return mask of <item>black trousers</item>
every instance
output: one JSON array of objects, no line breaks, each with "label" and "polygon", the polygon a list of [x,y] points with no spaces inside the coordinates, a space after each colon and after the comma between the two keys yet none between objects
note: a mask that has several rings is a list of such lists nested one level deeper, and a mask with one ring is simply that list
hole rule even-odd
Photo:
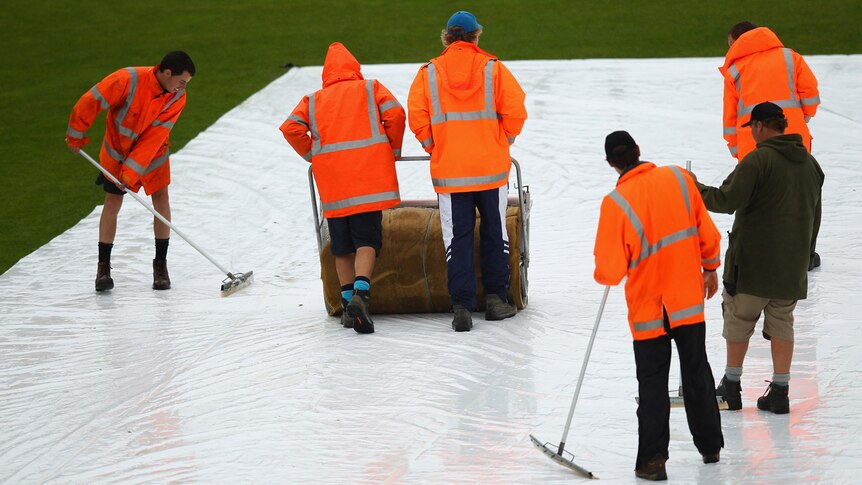
[{"label": "black trousers", "polygon": [[668,459],[670,405],[668,385],[671,351],[671,339],[675,340],[680,362],[684,402],[688,424],[695,446],[701,454],[712,454],[718,452],[724,445],[719,412],[715,391],[715,383],[705,350],[705,322],[682,326],[671,330],[665,314],[665,329],[669,335],[649,340],[633,341],[639,392],[639,405],[637,410],[639,439],[636,470],[658,455]]}]

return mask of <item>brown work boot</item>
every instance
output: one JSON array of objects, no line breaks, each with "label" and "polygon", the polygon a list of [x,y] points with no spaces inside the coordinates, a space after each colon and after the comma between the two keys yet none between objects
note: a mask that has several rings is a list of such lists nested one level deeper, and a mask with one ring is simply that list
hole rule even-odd
[{"label": "brown work boot", "polygon": [[95,281],[95,290],[100,292],[103,291],[110,290],[115,286],[111,274],[111,267],[109,262],[99,262],[97,268],[97,273]]},{"label": "brown work boot", "polygon": [[486,295],[486,308],[485,319],[489,321],[496,321],[511,317],[515,315],[517,311],[516,307],[510,303],[505,302],[499,295],[492,294],[490,295]]},{"label": "brown work boot", "polygon": [[652,481],[663,481],[667,480],[667,476],[665,466],[666,458],[657,455],[640,468],[635,471],[636,477]]},{"label": "brown work boot", "polygon": [[166,260],[159,260],[153,259],[153,283],[152,288],[155,290],[166,290],[171,288],[171,283],[168,272]]}]

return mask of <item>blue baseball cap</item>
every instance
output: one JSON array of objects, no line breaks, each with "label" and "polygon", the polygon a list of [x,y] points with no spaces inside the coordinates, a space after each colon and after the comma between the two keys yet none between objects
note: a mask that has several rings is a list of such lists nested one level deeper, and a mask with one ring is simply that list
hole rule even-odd
[{"label": "blue baseball cap", "polygon": [[453,28],[458,27],[462,28],[464,33],[470,33],[482,28],[482,27],[477,21],[475,15],[466,11],[458,11],[449,18],[447,25],[447,30],[451,30]]}]

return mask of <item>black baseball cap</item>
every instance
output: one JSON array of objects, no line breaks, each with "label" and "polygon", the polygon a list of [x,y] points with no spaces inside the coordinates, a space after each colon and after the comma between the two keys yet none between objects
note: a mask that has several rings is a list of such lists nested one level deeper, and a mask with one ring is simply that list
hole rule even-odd
[{"label": "black baseball cap", "polygon": [[746,127],[757,121],[761,121],[761,122],[773,119],[784,119],[783,110],[777,104],[770,102],[764,102],[755,106],[752,111],[751,116],[749,121],[741,126]]},{"label": "black baseball cap", "polygon": [[[605,147],[606,156],[609,160],[613,156],[619,156],[638,146],[632,136],[627,131],[616,131],[606,136]],[[624,150],[618,150],[619,147],[624,147]]]}]

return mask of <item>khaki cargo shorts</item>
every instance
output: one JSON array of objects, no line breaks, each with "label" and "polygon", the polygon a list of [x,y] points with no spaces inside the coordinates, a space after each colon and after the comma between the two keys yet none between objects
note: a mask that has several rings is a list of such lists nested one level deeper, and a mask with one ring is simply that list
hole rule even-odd
[{"label": "khaki cargo shorts", "polygon": [[741,342],[748,341],[753,334],[755,326],[762,313],[764,314],[764,332],[770,336],[780,340],[794,341],[793,314],[797,301],[793,300],[777,300],[759,297],[741,293],[731,296],[723,289],[722,298],[722,310],[724,322],[723,336],[727,341]]}]

